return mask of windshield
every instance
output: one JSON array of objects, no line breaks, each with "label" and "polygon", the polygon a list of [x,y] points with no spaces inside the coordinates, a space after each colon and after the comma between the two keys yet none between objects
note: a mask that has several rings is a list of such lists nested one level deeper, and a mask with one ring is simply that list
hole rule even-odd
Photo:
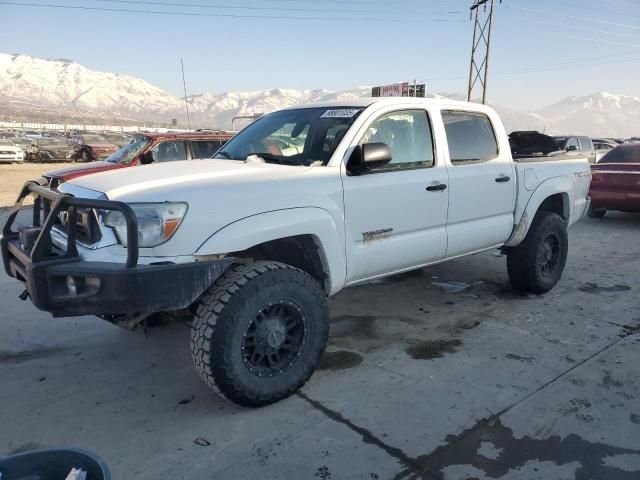
[{"label": "windshield", "polygon": [[213,158],[244,160],[251,155],[257,155],[267,162],[294,165],[310,165],[316,162],[327,163],[347,131],[364,108],[349,107],[329,108],[307,108],[279,111],[261,118],[242,131],[226,144]]},{"label": "windshield", "polygon": [[124,146],[105,159],[105,161],[112,163],[130,163],[148,144],[150,140],[148,137],[142,137],[134,140],[130,143]]}]

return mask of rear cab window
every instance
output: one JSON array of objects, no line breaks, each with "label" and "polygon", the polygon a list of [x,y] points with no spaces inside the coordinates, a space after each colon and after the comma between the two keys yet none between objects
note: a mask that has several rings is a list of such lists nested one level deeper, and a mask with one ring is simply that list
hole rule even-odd
[{"label": "rear cab window", "polygon": [[497,140],[493,126],[488,116],[482,113],[461,111],[445,110],[442,115],[448,143],[450,160],[453,165],[458,165],[483,162],[491,160],[497,157],[499,153]]}]

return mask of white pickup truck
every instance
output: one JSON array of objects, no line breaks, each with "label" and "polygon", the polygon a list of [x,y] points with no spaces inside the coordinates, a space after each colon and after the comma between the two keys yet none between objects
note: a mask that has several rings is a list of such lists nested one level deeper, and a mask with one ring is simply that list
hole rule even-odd
[{"label": "white pickup truck", "polygon": [[35,196],[32,226],[14,229],[17,206],[5,226],[1,243],[6,271],[24,283],[35,306],[59,316],[94,314],[120,325],[135,325],[153,313],[188,309],[194,316],[190,345],[196,368],[205,382],[234,402],[257,407],[280,400],[298,390],[314,371],[328,341],[329,317],[326,297],[357,283],[419,268],[498,247],[507,253],[507,269],[513,288],[542,295],[559,282],[567,256],[567,228],[587,212],[590,169],[586,159],[536,158],[513,161],[506,132],[496,112],[479,104],[406,98],[369,99],[296,107],[268,114],[247,127],[211,159],[194,162],[173,162],[87,176],[63,184],[57,192],[28,181],[18,199]]}]

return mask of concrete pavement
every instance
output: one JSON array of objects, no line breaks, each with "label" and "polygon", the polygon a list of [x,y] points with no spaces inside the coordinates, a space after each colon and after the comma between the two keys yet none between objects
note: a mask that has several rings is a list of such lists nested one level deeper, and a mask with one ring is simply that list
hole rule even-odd
[{"label": "concrete pavement", "polygon": [[504,258],[492,252],[349,289],[330,300],[332,319],[330,345],[321,367],[299,394],[270,407],[250,411],[230,404],[213,394],[198,378],[189,357],[187,325],[180,323],[150,328],[146,334],[121,330],[96,318],[54,319],[17,298],[21,287],[6,276],[0,276],[0,455],[39,447],[74,446],[93,450],[109,464],[114,479],[305,479],[537,479],[640,479],[640,315],[638,311],[640,282],[640,215],[609,213],[603,220],[585,220],[570,230],[570,255],[562,282],[546,296],[520,296],[509,289]]}]

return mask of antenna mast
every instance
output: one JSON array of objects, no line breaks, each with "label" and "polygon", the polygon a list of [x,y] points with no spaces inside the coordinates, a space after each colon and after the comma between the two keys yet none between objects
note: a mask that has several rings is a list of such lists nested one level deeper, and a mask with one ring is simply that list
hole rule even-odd
[{"label": "antenna mast", "polygon": [[187,99],[187,95],[185,78],[183,60],[181,57],[181,66],[183,83],[184,95],[186,113],[187,117],[188,130],[190,133],[190,119],[188,103]]}]

